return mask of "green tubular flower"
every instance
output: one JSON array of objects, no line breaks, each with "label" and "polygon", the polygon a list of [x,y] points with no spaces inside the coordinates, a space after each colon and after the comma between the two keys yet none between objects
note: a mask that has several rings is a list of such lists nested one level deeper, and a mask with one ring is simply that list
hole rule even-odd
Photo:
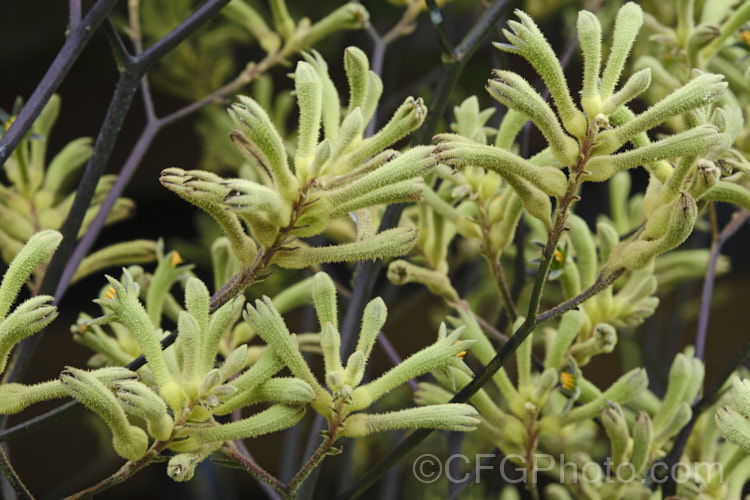
[{"label": "green tubular flower", "polygon": [[[50,381],[29,385],[10,383],[0,385],[0,414],[8,415],[18,413],[33,404],[53,399],[66,397],[69,393],[58,378]],[[106,367],[88,372],[88,373],[96,378],[108,388],[115,388],[118,384],[133,381],[139,377],[136,373],[121,367]]]},{"label": "green tubular flower", "polygon": [[344,30],[358,30],[363,28],[366,24],[369,18],[369,14],[365,7],[358,3],[350,2],[343,5],[326,16],[322,19],[307,28],[300,28],[294,35],[289,42],[301,48],[306,48],[314,45],[319,41],[333,33]]},{"label": "green tubular flower", "polygon": [[310,63],[299,62],[294,75],[296,96],[300,112],[297,150],[295,157],[295,170],[300,181],[303,185],[309,180],[309,173],[308,168],[314,157],[320,131],[323,102],[323,84],[318,74]]},{"label": "green tubular flower", "polygon": [[125,380],[114,385],[117,390],[116,395],[126,412],[142,418],[146,421],[148,433],[156,439],[162,441],[168,440],[172,433],[174,422],[167,412],[167,406],[161,398],[144,384],[135,380]]},{"label": "green tubular flower", "polygon": [[10,352],[16,344],[25,338],[41,330],[54,320],[58,315],[56,306],[48,304],[55,299],[51,296],[41,295],[30,298],[19,305],[6,317],[0,323],[0,373],[5,370]]},{"label": "green tubular flower", "polygon": [[427,287],[431,293],[443,297],[450,302],[455,303],[459,302],[459,295],[453,287],[450,280],[446,274],[439,271],[425,268],[413,264],[407,261],[399,259],[391,262],[388,267],[387,276],[390,282],[397,285],[403,285],[407,283],[418,283]]},{"label": "green tubular flower", "polygon": [[644,369],[640,368],[636,368],[625,374],[616,381],[603,393],[583,405],[571,410],[562,417],[561,421],[561,425],[568,425],[591,417],[599,413],[599,409],[608,400],[623,404],[633,399],[644,390],[645,390],[648,384],[648,378]]},{"label": "green tubular flower", "polygon": [[342,159],[342,165],[358,165],[415,130],[424,122],[428,110],[420,97],[416,99],[409,97],[404,102],[394,113],[391,119],[383,128],[371,137],[362,141],[357,148]]},{"label": "green tubular flower", "polygon": [[338,132],[341,108],[338,92],[335,87],[328,73],[328,69],[327,64],[321,55],[313,49],[310,53],[304,52],[302,54],[304,58],[315,70],[322,83],[322,100],[321,121],[325,137],[329,144],[336,139]]},{"label": "green tubular flower", "polygon": [[369,81],[369,62],[365,53],[360,49],[356,47],[349,47],[345,50],[344,57],[344,66],[349,86],[349,100],[346,114],[348,115],[356,109],[363,109],[366,100]]},{"label": "green tubular flower", "polygon": [[282,318],[269,298],[264,296],[262,300],[256,300],[254,308],[248,305],[244,314],[245,319],[253,326],[263,340],[273,348],[275,353],[292,372],[298,378],[308,383],[315,390],[316,395],[324,390],[318,382],[304,359],[294,338],[290,333]]},{"label": "green tubular flower", "polygon": [[575,162],[578,152],[578,146],[575,140],[564,132],[554,112],[539,94],[521,76],[509,71],[493,70],[493,79],[488,81],[486,89],[491,96],[509,108],[523,114],[535,124],[543,134],[556,158],[562,163],[569,166]]},{"label": "green tubular flower", "polygon": [[235,123],[237,133],[241,134],[246,143],[253,146],[260,154],[257,159],[263,168],[265,168],[282,195],[291,200],[296,199],[299,183],[289,168],[286,151],[281,138],[266,113],[253,99],[243,96],[238,96],[240,103],[234,104],[230,110],[230,115]]},{"label": "green tubular flower", "polygon": [[621,107],[647,90],[651,83],[651,68],[645,68],[633,74],[621,88],[621,89],[611,96],[606,99],[602,104],[602,113],[609,115],[615,114]]},{"label": "green tubular flower", "polygon": [[643,473],[648,465],[653,442],[653,428],[651,419],[646,411],[640,411],[633,427],[633,441],[632,452],[630,457],[630,461],[633,465],[636,474],[639,475]]},{"label": "green tubular flower", "polygon": [[585,314],[578,310],[567,311],[563,316],[559,325],[553,346],[548,352],[545,362],[545,367],[561,368],[564,363],[564,358],[570,346],[573,342],[584,324]]},{"label": "green tubular flower", "polygon": [[750,192],[742,186],[725,181],[720,180],[702,196],[701,200],[710,201],[718,201],[731,203],[745,209],[750,209]]},{"label": "green tubular flower", "polygon": [[400,429],[438,429],[462,432],[467,432],[475,430],[480,422],[477,418],[478,413],[472,406],[465,404],[438,404],[423,407],[407,409],[383,414],[355,414],[348,418],[342,435],[351,438],[363,437],[374,433]]},{"label": "green tubular flower", "polygon": [[277,32],[287,41],[294,33],[296,26],[288,11],[285,0],[272,0],[269,2],[272,15]]},{"label": "green tubular flower", "polygon": [[245,300],[244,296],[239,295],[222,306],[212,314],[202,342],[200,355],[202,361],[198,372],[205,371],[213,367],[222,337],[240,318]]},{"label": "green tubular flower", "polygon": [[608,261],[603,268],[602,273],[614,271],[621,268],[636,270],[646,267],[656,256],[673,248],[684,242],[692,231],[697,217],[697,205],[689,194],[681,192],[677,199],[668,205],[664,206],[663,217],[651,218],[642,232],[635,236],[644,235],[645,239],[637,238],[623,241],[613,250]]},{"label": "green tubular flower", "polygon": [[471,144],[463,140],[451,141],[452,135],[445,134],[436,136],[438,143],[434,151],[439,162],[454,164],[458,167],[469,165],[481,167],[498,173],[512,184],[515,178],[522,178],[548,195],[560,198],[564,195],[567,185],[567,178],[563,172],[553,167],[540,167],[500,148],[482,145],[475,143]]},{"label": "green tubular flower", "polygon": [[750,423],[746,417],[733,408],[729,407],[717,408],[715,418],[716,425],[724,438],[741,447],[746,451],[750,452]]},{"label": "green tubular flower", "polygon": [[714,126],[699,126],[626,152],[611,155],[595,156],[587,163],[587,169],[591,171],[591,175],[587,176],[587,181],[600,182],[609,179],[616,173],[648,163],[676,157],[705,154],[709,152],[720,143],[721,135]]},{"label": "green tubular flower", "polygon": [[128,328],[135,337],[155,377],[162,396],[172,409],[180,409],[184,400],[180,386],[174,379],[167,366],[157,333],[146,311],[138,300],[139,287],[128,271],[124,270],[125,284],[121,283],[110,276],[105,276],[111,285],[104,299],[95,299],[94,301],[114,314],[108,321],[116,320]]},{"label": "green tubular flower", "polygon": [[610,53],[601,77],[600,90],[602,98],[608,98],[613,92],[618,82],[628,56],[643,23],[644,16],[641,7],[633,2],[627,2],[617,13]]},{"label": "green tubular flower", "polygon": [[411,249],[416,240],[416,233],[413,229],[405,228],[396,228],[381,232],[369,239],[350,243],[320,247],[300,247],[295,249],[283,250],[277,253],[273,261],[281,267],[295,269],[301,269],[317,263],[323,263],[353,261],[358,261],[370,259],[382,259],[404,255]]},{"label": "green tubular flower", "polygon": [[156,260],[157,250],[157,244],[153,241],[140,239],[131,241],[114,244],[92,253],[86,256],[81,262],[72,279],[71,283],[74,283],[85,277],[107,268],[112,267],[120,267],[127,264],[141,264],[150,263]]},{"label": "green tubular flower", "polygon": [[161,184],[172,191],[185,200],[197,206],[210,215],[219,223],[226,234],[236,256],[244,263],[251,263],[256,256],[257,250],[254,242],[245,233],[237,215],[226,211],[221,203],[229,192],[229,188],[223,185],[224,180],[214,174],[198,171],[185,171],[176,167],[163,170],[160,179]]},{"label": "green tubular flower", "polygon": [[620,405],[616,403],[609,403],[602,413],[602,422],[611,444],[611,458],[612,464],[616,467],[627,461],[627,453],[630,439],[630,435],[623,411]]},{"label": "green tubular flower", "polygon": [[148,437],[143,430],[130,424],[121,405],[111,391],[101,382],[88,372],[69,367],[60,374],[60,380],[70,395],[78,400],[91,410],[98,414],[106,423],[112,432],[115,451],[122,457],[132,461],[137,460],[146,453],[148,446]]},{"label": "green tubular flower", "polygon": [[722,81],[723,75],[704,73],[694,78],[647,110],[614,129],[602,132],[598,136],[599,143],[594,149],[593,153],[599,155],[610,154],[617,150],[624,144],[636,135],[659,125],[671,117],[679,115],[696,108],[712,103],[725,93],[727,88],[727,83]]},{"label": "green tubular flower", "polygon": [[449,368],[466,369],[462,360],[458,357],[460,353],[467,350],[476,341],[468,340],[459,341],[463,328],[456,329],[449,335],[445,335],[445,325],[442,325],[439,335],[440,339],[434,344],[425,348],[406,359],[377,379],[355,389],[352,393],[353,404],[351,410],[354,411],[366,408],[390,391],[411,379],[426,373]]},{"label": "green tubular flower", "polygon": [[33,236],[11,262],[0,284],[0,319],[5,318],[23,285],[40,265],[50,258],[62,240],[62,235],[56,231],[48,230],[37,233]]},{"label": "green tubular flower", "polygon": [[577,22],[578,37],[584,60],[584,71],[581,98],[581,106],[591,122],[601,109],[602,101],[599,91],[599,76],[601,61],[601,26],[596,16],[589,11],[579,11]]},{"label": "green tubular flower", "polygon": [[304,415],[305,407],[291,407],[283,405],[274,405],[269,408],[255,415],[234,422],[206,427],[199,427],[186,429],[189,437],[185,441],[177,442],[172,448],[178,451],[196,445],[200,446],[212,443],[257,437],[291,427],[299,421]]},{"label": "green tubular flower", "polygon": [[320,175],[330,170],[332,164],[334,164],[346,153],[359,145],[365,125],[364,119],[360,108],[356,107],[350,112],[346,114],[344,119],[338,129],[336,138],[332,141],[328,141],[331,151],[329,158],[324,164],[326,166],[320,168]]},{"label": "green tubular flower", "polygon": [[223,202],[227,207],[242,216],[251,219],[258,211],[263,212],[275,225],[284,226],[289,224],[291,215],[291,207],[275,190],[251,181],[240,179],[231,179],[223,184],[230,189],[229,193],[224,197]]},{"label": "green tubular flower", "polygon": [[585,117],[575,106],[571,96],[560,64],[553,50],[533,20],[525,13],[519,10],[513,11],[522,22],[508,21],[511,31],[503,30],[505,36],[511,45],[494,43],[496,48],[513,53],[520,53],[534,68],[541,75],[550,91],[559,115],[566,130],[575,137],[581,138],[585,135],[587,126]]},{"label": "green tubular flower", "polygon": [[243,394],[252,393],[258,387],[269,379],[284,367],[284,363],[279,357],[274,354],[273,350],[266,350],[260,357],[250,368],[231,381],[230,384],[237,389],[234,396],[231,397],[221,405],[214,409],[214,413],[218,415],[229,413],[234,409],[241,407],[239,400],[235,403],[234,398],[240,398]]},{"label": "green tubular flower", "polygon": [[0,414],[7,415],[18,413],[22,411],[33,404],[47,400],[65,397],[68,393],[59,380],[53,380],[32,385],[27,385],[16,383],[7,383],[0,385]]},{"label": "green tubular flower", "polygon": [[221,11],[228,21],[238,24],[249,31],[267,53],[272,53],[279,49],[281,45],[281,41],[279,35],[270,29],[261,15],[252,7],[242,0],[231,0]]},{"label": "green tubular flower", "polygon": [[[147,290],[146,291],[145,302],[146,310],[151,321],[155,328],[161,327],[162,316],[167,298],[170,290],[177,281],[185,277],[187,271],[191,269],[192,265],[178,266],[183,260],[177,251],[172,251],[164,255],[163,242],[160,241],[157,247],[157,255],[158,265],[152,276]],[[132,280],[132,276],[126,278],[126,280]]]},{"label": "green tubular flower", "polygon": [[218,415],[223,415],[258,403],[269,402],[291,406],[302,406],[312,402],[315,398],[315,393],[309,384],[299,379],[282,377],[283,378],[272,378],[260,384],[252,390],[237,393],[214,411]]}]

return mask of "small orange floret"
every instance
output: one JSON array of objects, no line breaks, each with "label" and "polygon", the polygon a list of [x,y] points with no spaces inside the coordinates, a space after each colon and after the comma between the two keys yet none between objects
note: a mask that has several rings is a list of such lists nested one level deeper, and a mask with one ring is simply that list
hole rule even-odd
[{"label": "small orange floret", "polygon": [[179,253],[175,250],[172,254],[171,263],[173,267],[177,267],[182,261],[182,259]]},{"label": "small orange floret", "polygon": [[555,261],[558,263],[562,263],[563,261],[563,256],[562,252],[558,249],[555,249],[554,256]]},{"label": "small orange floret", "polygon": [[[463,360],[465,355],[468,353],[465,350],[458,353],[457,356],[459,359]],[[456,340],[454,344],[456,344],[460,342],[460,340]]]},{"label": "small orange floret", "polygon": [[16,118],[15,114],[14,116],[12,116],[5,122],[4,127],[4,131],[7,132],[9,132],[8,131],[14,122]]},{"label": "small orange floret", "polygon": [[750,30],[744,30],[740,32],[740,36],[747,45],[750,46]]},{"label": "small orange floret", "polygon": [[567,391],[572,392],[576,386],[576,382],[575,377],[572,373],[566,372],[560,372],[560,379],[562,387]]},{"label": "small orange floret", "polygon": [[106,297],[110,299],[114,299],[116,295],[116,292],[114,288],[110,286],[106,292],[105,293]]}]

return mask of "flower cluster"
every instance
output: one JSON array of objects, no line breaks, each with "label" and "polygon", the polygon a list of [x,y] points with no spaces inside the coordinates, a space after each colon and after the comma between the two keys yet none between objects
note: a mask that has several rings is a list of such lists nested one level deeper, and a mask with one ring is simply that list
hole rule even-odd
[{"label": "flower cluster", "polygon": [[[284,141],[265,110],[251,98],[243,97],[229,110],[235,126],[231,137],[253,167],[246,171],[251,178],[224,179],[213,173],[172,168],[162,171],[161,184],[214,217],[226,234],[234,253],[244,266],[249,266],[262,254],[264,266],[271,263],[288,268],[302,268],[323,262],[353,261],[402,255],[415,243],[415,232],[407,228],[397,228],[376,234],[377,214],[372,207],[421,199],[422,177],[435,165],[429,147],[415,147],[403,153],[388,148],[418,127],[428,112],[420,99],[407,98],[384,127],[370,137],[364,138],[365,128],[372,118],[382,91],[382,81],[370,68],[367,57],[360,49],[349,47],[345,53],[345,68],[349,84],[349,103],[342,113],[339,96],[328,74],[326,62],[316,53],[305,54],[305,61],[299,62],[293,75],[299,114],[299,129],[294,157],[290,160]],[[301,239],[319,234],[351,213],[357,228],[352,241],[325,247],[311,247]]]},{"label": "flower cluster", "polygon": [[[92,153],[91,139],[86,137],[76,139],[67,144],[48,163],[46,158],[48,138],[60,111],[61,98],[54,94],[33,125],[31,130],[3,166],[7,178],[10,182],[9,186],[0,185],[0,255],[5,262],[10,262],[34,233],[40,230],[60,230],[73,204],[76,181]],[[145,240],[135,240],[111,245],[87,256],[81,263],[73,278],[73,282],[108,267],[125,264],[151,262],[154,258],[155,243]],[[115,181],[116,175],[104,175],[98,182],[95,195],[83,221],[79,236],[85,233]],[[105,223],[110,224],[130,217],[135,204],[129,199],[117,198]],[[5,130],[15,117],[0,111],[0,118],[5,115]],[[0,137],[4,132],[0,126]],[[16,107],[20,109],[20,100]]]}]

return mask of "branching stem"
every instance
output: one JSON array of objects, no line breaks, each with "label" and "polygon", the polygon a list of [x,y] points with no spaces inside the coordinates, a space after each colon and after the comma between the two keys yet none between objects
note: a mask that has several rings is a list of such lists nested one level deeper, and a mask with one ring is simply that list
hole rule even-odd
[{"label": "branching stem", "polygon": [[[594,140],[595,131],[591,129],[581,147],[581,153],[575,166],[571,168],[566,192],[555,210],[555,221],[549,233],[531,294],[527,318],[519,329],[499,351],[497,355],[460,391],[451,399],[451,403],[463,403],[469,400],[508,360],[521,344],[541,322],[540,319],[548,320],[573,308],[613,282],[613,277],[600,277],[594,285],[578,296],[553,309],[554,313],[538,315],[543,290],[557,245],[566,228],[565,224],[571,206],[578,198],[576,194],[585,174],[585,169]],[[349,499],[359,497],[384,474],[429,435],[433,432],[428,429],[420,429],[411,433],[384,459],[362,477],[348,490],[338,497]]]}]

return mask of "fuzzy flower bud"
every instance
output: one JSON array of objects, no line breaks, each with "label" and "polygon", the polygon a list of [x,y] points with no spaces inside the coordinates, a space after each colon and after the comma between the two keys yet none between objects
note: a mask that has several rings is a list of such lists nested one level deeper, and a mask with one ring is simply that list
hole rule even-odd
[{"label": "fuzzy flower bud", "polygon": [[[355,389],[352,396],[354,401],[352,411],[363,409],[367,407],[387,393],[409,380],[429,372],[445,369],[451,367],[462,368],[463,362],[458,357],[460,353],[467,350],[476,341],[470,340],[458,341],[464,328],[458,328],[435,343],[414,354],[375,380]],[[441,332],[445,333],[445,325],[441,325]]]},{"label": "fuzzy flower bud", "polygon": [[586,120],[582,113],[576,108],[571,96],[559,61],[553,50],[531,17],[519,10],[514,11],[522,22],[508,21],[511,31],[504,29],[503,33],[511,45],[494,43],[496,48],[510,52],[520,53],[534,68],[542,77],[550,92],[559,115],[566,130],[575,137],[582,138],[586,131]]},{"label": "fuzzy flower bud", "polygon": [[628,56],[643,23],[643,12],[640,6],[633,2],[629,2],[620,8],[616,16],[614,32],[609,56],[601,77],[600,90],[602,98],[607,98],[612,94],[618,82]]},{"label": "fuzzy flower bud", "polygon": [[173,421],[167,412],[167,406],[161,398],[144,384],[135,380],[126,380],[116,384],[116,396],[123,406],[126,412],[142,418],[146,421],[149,434],[158,440],[165,441],[170,438],[173,428]]},{"label": "fuzzy flower bud", "polygon": [[607,98],[602,105],[602,112],[606,115],[612,115],[623,105],[627,103],[648,89],[651,83],[651,72],[650,68],[644,68],[631,76],[618,92]]},{"label": "fuzzy flower bud", "polygon": [[323,83],[312,65],[306,62],[299,62],[294,75],[296,96],[300,112],[297,150],[295,158],[295,168],[301,183],[304,184],[309,178],[308,165],[312,162],[318,142],[321,124]]},{"label": "fuzzy flower bud", "polygon": [[599,143],[594,149],[594,153],[599,155],[613,153],[629,140],[638,134],[657,126],[673,116],[677,116],[693,109],[712,103],[725,93],[728,85],[723,79],[723,75],[703,73],[673,92],[645,111],[617,128],[600,133],[598,137]]},{"label": "fuzzy flower bud", "polygon": [[404,255],[410,250],[416,241],[416,233],[414,229],[399,227],[381,232],[369,239],[348,243],[323,247],[300,247],[295,249],[283,250],[277,253],[273,262],[284,268],[299,269],[318,263],[357,261],[372,259],[382,259]]},{"label": "fuzzy flower bud", "polygon": [[60,380],[71,396],[78,400],[104,420],[112,432],[115,451],[121,456],[129,460],[136,460],[140,458],[146,453],[148,446],[148,437],[143,430],[129,423],[122,407],[116,398],[105,385],[90,373],[70,367],[68,367],[60,374]]},{"label": "fuzzy flower bud", "polygon": [[367,304],[363,313],[359,338],[355,350],[363,353],[365,360],[369,358],[378,336],[386,321],[387,315],[387,309],[385,303],[380,297],[376,297]]},{"label": "fuzzy flower bud", "polygon": [[486,89],[491,96],[509,108],[523,114],[537,126],[549,144],[551,150],[557,159],[565,165],[571,165],[575,162],[578,151],[578,145],[576,141],[565,133],[553,111],[543,98],[538,94],[524,78],[510,71],[494,70],[493,79],[488,81]]},{"label": "fuzzy flower bud", "polygon": [[335,285],[332,279],[326,273],[320,272],[314,276],[312,283],[312,298],[319,321],[322,330],[327,322],[337,331],[338,327],[337,293]]},{"label": "fuzzy flower bud", "polygon": [[24,247],[14,258],[3,277],[0,287],[0,319],[5,318],[23,285],[36,269],[40,265],[50,258],[62,240],[62,236],[58,231],[46,230],[38,233],[31,237]]},{"label": "fuzzy flower bud", "polygon": [[473,431],[480,423],[477,412],[472,406],[465,404],[441,404],[408,409],[382,414],[372,414],[358,413],[346,418],[346,426],[342,434],[351,438],[363,437],[374,433],[400,429],[417,429],[421,428],[449,430],[463,432]]},{"label": "fuzzy flower bud", "polygon": [[601,61],[601,26],[596,16],[590,12],[583,10],[578,13],[577,25],[578,37],[584,60],[584,71],[581,98],[581,106],[589,118],[597,115],[601,109],[601,98],[599,94],[599,76]]},{"label": "fuzzy flower bud", "polygon": [[107,298],[93,301],[112,311],[117,321],[127,327],[135,337],[153,373],[162,396],[174,410],[182,407],[183,397],[180,387],[172,376],[166,364],[157,333],[146,311],[138,300],[138,287],[127,270],[124,270],[125,285],[110,276],[105,276],[110,284],[110,290]]},{"label": "fuzzy flower bud", "polygon": [[230,115],[243,139],[257,152],[256,159],[270,174],[274,182],[283,196],[291,200],[297,199],[299,184],[289,168],[287,156],[283,141],[267,114],[260,105],[249,97],[238,96],[240,103],[234,104],[230,110]]},{"label": "fuzzy flower bud", "polygon": [[48,304],[55,298],[45,295],[38,295],[25,301],[19,305],[6,317],[0,321],[0,374],[4,371],[11,351],[18,342],[42,329],[53,321],[58,315],[56,306]]},{"label": "fuzzy flower bud", "polygon": [[563,416],[561,424],[566,425],[590,418],[599,413],[600,409],[607,401],[611,401],[623,404],[633,399],[646,389],[648,382],[648,378],[644,369],[640,368],[636,368],[623,375],[609,387],[606,391],[587,403],[572,410]]}]

